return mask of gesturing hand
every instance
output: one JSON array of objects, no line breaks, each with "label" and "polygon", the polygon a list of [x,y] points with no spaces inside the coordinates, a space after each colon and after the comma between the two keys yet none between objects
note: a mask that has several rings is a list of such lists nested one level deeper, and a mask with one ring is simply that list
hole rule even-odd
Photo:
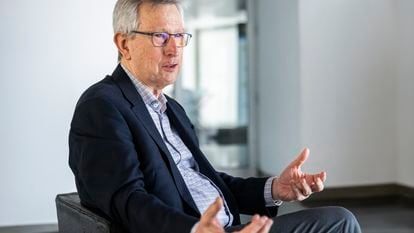
[{"label": "gesturing hand", "polygon": [[196,233],[225,233],[224,229],[220,224],[217,218],[216,217],[217,214],[220,210],[222,206],[222,202],[221,198],[217,198],[214,203],[212,203],[202,215],[197,227]]},{"label": "gesturing hand", "polygon": [[272,184],[272,195],[274,199],[285,201],[294,201],[296,200],[301,201],[309,197],[313,193],[322,191],[324,187],[324,183],[326,179],[326,172],[321,172],[317,174],[309,174],[301,172],[301,167],[309,156],[309,149],[305,148],[299,155],[281,174],[279,178],[274,180]]},{"label": "gesturing hand", "polygon": [[[216,217],[217,214],[220,210],[222,206],[222,202],[221,198],[217,198],[213,204],[211,204],[201,217],[201,218],[196,229],[196,233],[223,233],[225,232],[223,228]],[[268,233],[273,222],[272,220],[264,216],[260,218],[258,215],[254,215],[251,222],[245,227],[240,231],[235,233]]]}]

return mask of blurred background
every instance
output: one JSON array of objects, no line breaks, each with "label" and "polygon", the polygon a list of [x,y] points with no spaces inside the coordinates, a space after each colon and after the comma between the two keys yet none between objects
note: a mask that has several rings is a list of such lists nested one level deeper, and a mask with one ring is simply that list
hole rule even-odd
[{"label": "blurred background", "polygon": [[[408,220],[389,227],[402,230],[393,232],[414,232],[414,210],[404,208],[412,205],[414,197],[414,104],[414,0],[192,0],[186,2],[185,18],[187,31],[193,34],[193,38],[185,49],[184,62],[179,80],[165,91],[181,102],[196,127],[202,149],[215,168],[238,176],[277,175],[305,147],[309,147],[312,153],[304,168],[308,172],[328,171],[327,192],[310,200],[309,205],[328,201],[341,204],[340,200],[358,198],[371,199],[388,198],[384,209],[369,209],[367,213],[380,214],[402,204],[402,215],[381,217]],[[10,227],[29,226],[25,232],[40,232],[41,226],[54,230],[57,221],[54,199],[56,194],[76,191],[73,176],[68,166],[68,133],[71,119],[77,99],[86,88],[112,72],[117,63],[117,52],[112,40],[112,12],[115,1],[81,0],[66,1],[36,0],[0,1],[0,64],[1,68],[0,89],[0,232],[12,232]],[[369,233],[370,221],[363,209],[354,206],[367,221],[364,225]],[[305,206],[293,206],[291,210]]]}]

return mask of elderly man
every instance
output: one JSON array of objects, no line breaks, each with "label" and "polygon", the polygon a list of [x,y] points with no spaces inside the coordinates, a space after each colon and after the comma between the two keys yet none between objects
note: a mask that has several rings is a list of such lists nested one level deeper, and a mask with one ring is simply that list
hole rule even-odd
[{"label": "elderly man", "polygon": [[[72,120],[69,138],[70,153],[69,162],[75,177],[77,187],[82,204],[101,212],[128,232],[141,233],[191,233],[238,231],[244,233],[289,232],[360,232],[358,224],[352,214],[345,209],[336,207],[318,208],[276,217],[278,206],[284,201],[302,201],[314,192],[322,191],[326,177],[324,172],[312,175],[303,173],[300,168],[310,154],[307,148],[277,177],[243,179],[217,172],[209,163],[199,148],[198,140],[193,127],[184,110],[177,102],[162,92],[165,87],[175,82],[181,65],[183,50],[191,37],[185,30],[179,1],[171,0],[118,0],[113,13],[114,41],[119,52],[119,64],[113,73],[91,87],[80,97]],[[251,222],[245,226],[240,225],[239,213],[254,214]]]}]

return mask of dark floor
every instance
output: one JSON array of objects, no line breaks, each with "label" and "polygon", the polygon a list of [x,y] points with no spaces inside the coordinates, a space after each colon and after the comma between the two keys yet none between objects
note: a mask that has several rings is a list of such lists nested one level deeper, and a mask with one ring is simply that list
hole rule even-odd
[{"label": "dark floor", "polygon": [[[414,233],[414,207],[411,205],[407,205],[403,203],[381,204],[373,204],[371,203],[362,205],[353,203],[354,204],[340,204],[350,210],[351,210],[359,221],[364,233]],[[0,233],[57,233],[57,226],[53,224],[48,225],[7,227],[0,227]],[[288,213],[306,208],[301,203],[284,203],[280,209],[280,214]],[[242,220],[246,221],[250,218],[244,215]]]},{"label": "dark floor", "polygon": [[4,227],[0,227],[0,233],[56,233],[58,232],[58,228],[56,224],[46,224],[42,225],[30,225],[24,226]]},{"label": "dark floor", "polygon": [[349,209],[352,211],[359,221],[364,233],[414,233],[414,208],[408,208],[402,205],[384,205],[382,206],[358,207],[350,207]]},{"label": "dark floor", "polygon": [[[336,204],[345,207],[351,211],[359,221],[363,233],[414,233],[414,207],[411,205],[405,205],[402,203],[395,203],[389,204],[385,203],[381,204],[357,204],[354,203],[350,204]],[[298,203],[287,203],[281,209],[282,212],[287,213],[305,208],[304,206]],[[320,204],[317,206],[324,206],[324,204]],[[329,205],[333,205],[333,203],[329,203]]]}]

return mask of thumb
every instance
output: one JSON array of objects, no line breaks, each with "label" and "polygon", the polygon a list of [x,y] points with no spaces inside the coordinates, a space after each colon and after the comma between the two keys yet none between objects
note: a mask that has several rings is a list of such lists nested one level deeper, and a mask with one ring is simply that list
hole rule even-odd
[{"label": "thumb", "polygon": [[304,149],[298,156],[290,165],[292,167],[299,167],[304,164],[304,163],[307,159],[309,156],[310,151],[309,150],[308,148],[304,148]]},{"label": "thumb", "polygon": [[219,196],[207,209],[203,214],[200,220],[200,222],[209,222],[213,220],[222,207],[223,203],[222,204],[222,200]]},{"label": "thumb", "polygon": [[327,176],[326,172],[321,172],[319,175],[319,177],[323,183],[324,181],[325,183]]}]

